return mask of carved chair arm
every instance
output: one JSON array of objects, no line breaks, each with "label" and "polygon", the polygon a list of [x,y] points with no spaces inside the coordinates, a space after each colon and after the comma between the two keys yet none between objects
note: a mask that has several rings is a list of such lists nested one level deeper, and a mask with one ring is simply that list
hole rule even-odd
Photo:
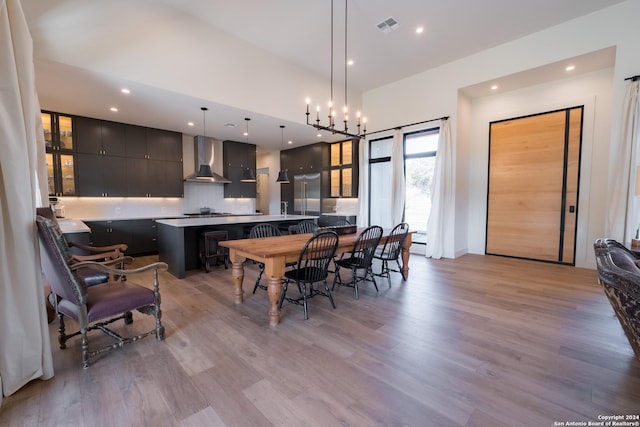
[{"label": "carved chair arm", "polygon": [[111,267],[106,264],[116,264],[122,262],[130,262],[131,257],[123,257],[103,263],[92,261],[86,261],[74,264],[70,267],[73,270],[84,267],[90,267],[97,270],[118,275],[126,275],[137,274],[152,270],[159,271],[165,271],[168,269],[168,265],[163,262],[157,262],[133,269],[120,269]]},{"label": "carved chair arm", "polygon": [[71,262],[75,263],[87,261],[93,261],[102,260],[107,261],[117,259],[123,257],[121,252],[116,251],[111,251],[113,252],[100,253],[92,255],[71,255]]},{"label": "carved chair arm", "polygon": [[125,252],[129,247],[125,244],[119,244],[107,246],[98,247],[94,246],[85,245],[81,243],[73,242],[68,242],[68,247],[76,247],[86,251],[93,254],[97,253],[106,252]]}]

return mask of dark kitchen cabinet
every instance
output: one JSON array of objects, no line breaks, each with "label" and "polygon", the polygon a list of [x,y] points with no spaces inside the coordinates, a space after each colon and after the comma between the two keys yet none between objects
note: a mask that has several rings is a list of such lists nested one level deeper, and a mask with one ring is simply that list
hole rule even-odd
[{"label": "dark kitchen cabinet", "polygon": [[94,246],[107,246],[122,243],[127,244],[128,248],[125,255],[136,255],[157,253],[158,249],[157,240],[157,230],[155,221],[151,219],[136,219],[133,220],[84,221],[91,230],[90,239],[90,244]]},{"label": "dark kitchen cabinet", "polygon": [[75,121],[77,129],[77,195],[103,197],[117,196],[122,197],[183,197],[182,137],[181,133],[76,116]]},{"label": "dark kitchen cabinet", "polygon": [[147,159],[147,183],[149,190],[148,197],[182,197],[183,193],[183,168],[181,162],[166,161]]},{"label": "dark kitchen cabinet", "polygon": [[83,117],[75,117],[76,141],[76,152],[81,153],[123,157],[126,155],[125,144],[125,129],[126,125],[119,123]]},{"label": "dark kitchen cabinet", "polygon": [[131,148],[127,148],[126,177],[128,185],[127,192],[128,197],[183,197],[182,135],[178,133],[131,126],[125,131],[132,141]]},{"label": "dark kitchen cabinet", "polygon": [[224,185],[224,198],[256,198],[256,182],[240,182],[244,171],[247,167],[255,172],[256,166],[256,145],[231,141],[223,141],[223,175],[233,182]]},{"label": "dark kitchen cabinet", "polygon": [[182,197],[183,193],[183,172],[182,163],[145,159],[132,159],[128,158],[126,163],[127,197]]},{"label": "dark kitchen cabinet", "polygon": [[157,228],[155,220],[149,219],[139,219],[137,220],[128,220],[126,226],[131,234],[131,245],[127,253],[133,255],[156,253],[158,252],[157,235]]},{"label": "dark kitchen cabinet", "polygon": [[150,128],[146,128],[146,135],[147,159],[177,162],[182,162],[182,133]]},{"label": "dark kitchen cabinet", "polygon": [[[90,245],[95,246],[109,246],[115,244],[119,244],[123,243],[129,246],[131,245],[131,234],[126,225],[126,221],[114,221],[109,220],[105,221],[83,221],[91,229],[90,240]],[[129,250],[125,253],[129,254]]]},{"label": "dark kitchen cabinet", "polygon": [[143,159],[147,158],[146,129],[145,127],[132,125],[125,125],[124,131],[125,147],[125,156],[128,158],[132,158]]},{"label": "dark kitchen cabinet", "polygon": [[106,197],[122,197],[127,196],[126,158],[111,156],[80,153],[76,153],[76,160],[77,182],[77,194],[81,196]]}]

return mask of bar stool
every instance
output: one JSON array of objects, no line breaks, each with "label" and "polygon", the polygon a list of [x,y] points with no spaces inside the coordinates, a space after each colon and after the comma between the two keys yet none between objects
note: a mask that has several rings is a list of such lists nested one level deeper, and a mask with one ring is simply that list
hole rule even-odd
[{"label": "bar stool", "polygon": [[214,231],[210,230],[204,230],[200,232],[199,245],[199,257],[202,266],[203,264],[207,273],[210,271],[210,260],[215,259],[215,266],[221,260],[224,264],[226,270],[228,267],[228,250],[217,243],[220,241],[228,239],[228,232],[219,230]]}]

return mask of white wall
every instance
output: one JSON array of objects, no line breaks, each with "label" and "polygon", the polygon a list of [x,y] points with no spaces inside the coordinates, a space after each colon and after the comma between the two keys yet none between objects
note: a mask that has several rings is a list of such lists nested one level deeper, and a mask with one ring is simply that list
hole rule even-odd
[{"label": "white wall", "polygon": [[[471,249],[478,250],[480,238],[472,228],[479,226],[475,221],[486,214],[475,198],[479,194],[486,194],[486,182],[476,182],[470,174],[477,160],[474,155],[483,151],[483,135],[476,135],[473,126],[479,119],[466,104],[469,100],[459,94],[459,89],[613,46],[616,50],[612,87],[609,93],[610,101],[598,99],[598,115],[601,108],[608,111],[610,125],[608,129],[594,128],[609,145],[607,150],[595,143],[600,162],[608,158],[602,151],[612,152],[618,143],[622,104],[627,83],[623,78],[640,73],[640,56],[638,52],[640,29],[636,17],[640,15],[640,1],[630,0],[623,3],[470,56],[365,93],[363,97],[364,108],[368,113],[370,123],[375,123],[377,128],[385,128],[446,115],[451,116],[452,136],[456,153],[455,212],[450,212],[451,223],[446,230],[452,237],[445,242],[445,256],[454,257]],[[589,171],[590,175],[582,177],[586,182],[598,182],[579,194],[591,202],[581,213],[584,217],[596,203],[607,204],[607,187],[599,183],[607,182],[610,168],[598,166]],[[590,250],[590,239],[600,233],[603,228],[601,215],[597,212],[580,223],[580,233],[582,245],[578,252],[585,254]],[[601,89],[593,88],[589,95],[572,92],[566,96],[574,98],[593,96]],[[505,117],[524,107],[519,104],[503,111]],[[592,266],[586,255],[582,256],[579,266]],[[619,239],[624,239],[620,230],[619,235],[609,236]],[[537,101],[540,108],[545,101],[541,99]]]}]

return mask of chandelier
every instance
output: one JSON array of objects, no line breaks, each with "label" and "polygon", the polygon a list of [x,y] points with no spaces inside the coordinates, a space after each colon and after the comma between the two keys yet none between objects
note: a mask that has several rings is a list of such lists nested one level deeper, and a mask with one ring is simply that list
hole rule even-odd
[{"label": "chandelier", "polygon": [[347,98],[347,73],[348,59],[347,54],[348,4],[348,0],[345,1],[344,50],[345,55],[344,60],[344,99],[343,116],[341,120],[343,124],[343,130],[336,126],[336,115],[336,111],[334,105],[333,96],[334,54],[334,1],[331,0],[331,59],[330,82],[330,98],[328,106],[328,125],[322,125],[320,118],[320,106],[316,106],[316,121],[310,122],[310,114],[309,105],[311,101],[308,97],[306,100],[306,124],[312,126],[317,129],[330,132],[334,134],[340,134],[350,138],[359,138],[361,139],[366,137],[366,118],[361,116],[360,111],[356,112],[357,124],[356,122],[357,133],[349,132],[349,114]]}]

